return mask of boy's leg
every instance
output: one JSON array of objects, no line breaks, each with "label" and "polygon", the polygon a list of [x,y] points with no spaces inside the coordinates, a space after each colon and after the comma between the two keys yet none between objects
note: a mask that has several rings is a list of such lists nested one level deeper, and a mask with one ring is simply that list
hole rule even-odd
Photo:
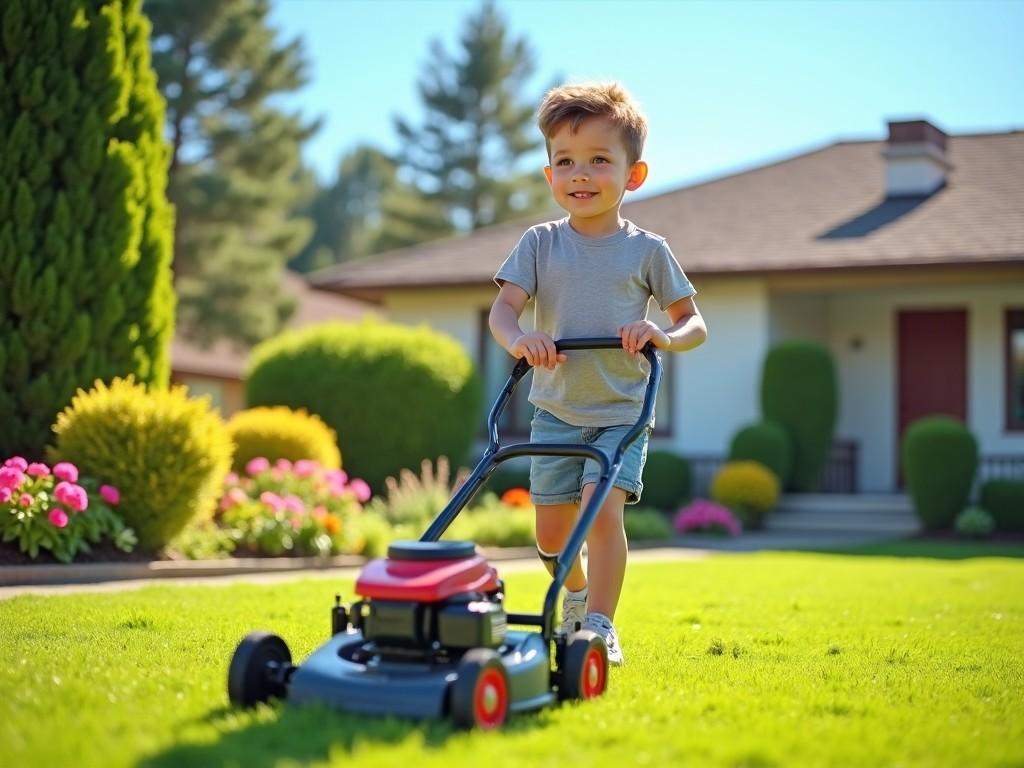
[{"label": "boy's leg", "polygon": [[[569,504],[536,505],[536,535],[538,548],[543,554],[558,555],[562,551],[578,516],[579,508],[574,502]],[[581,557],[577,556],[566,579],[565,586],[569,591],[577,592],[587,587],[587,579],[583,571]],[[554,567],[552,562],[549,570]]]},{"label": "boy's leg", "polygon": [[[623,521],[624,506],[627,498],[626,491],[617,487],[613,487],[597,515],[587,539],[588,553],[588,565],[585,583],[589,585],[588,612],[601,614],[613,620],[622,589],[627,559],[627,543]],[[597,485],[589,483],[583,487],[580,510],[584,509]],[[570,526],[576,520],[573,516]]]}]

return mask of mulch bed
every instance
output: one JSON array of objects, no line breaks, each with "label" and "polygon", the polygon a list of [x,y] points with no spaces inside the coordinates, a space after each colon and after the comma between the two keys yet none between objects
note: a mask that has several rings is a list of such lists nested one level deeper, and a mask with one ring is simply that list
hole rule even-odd
[{"label": "mulch bed", "polygon": [[[165,560],[169,558],[151,553],[141,552],[135,552],[127,553],[115,547],[112,543],[105,541],[98,544],[91,545],[91,552],[79,554],[73,562],[78,563],[137,562],[150,562],[158,560]],[[27,554],[20,551],[14,542],[0,543],[0,566],[17,565],[45,565],[62,564],[47,550],[40,550],[38,557],[33,559]]]}]

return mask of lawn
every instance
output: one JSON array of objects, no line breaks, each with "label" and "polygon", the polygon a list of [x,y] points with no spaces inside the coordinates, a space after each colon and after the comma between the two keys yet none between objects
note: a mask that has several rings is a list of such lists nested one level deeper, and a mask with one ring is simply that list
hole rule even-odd
[{"label": "lawn", "polygon": [[[445,724],[373,719],[315,708],[265,707],[246,713],[227,708],[225,670],[236,642],[251,628],[267,627],[283,635],[299,660],[326,638],[333,584],[319,579],[265,586],[155,587],[133,592],[18,598],[0,603],[0,766],[138,766],[164,768],[193,765],[276,766],[315,765],[350,766],[497,766],[854,765],[949,766],[1024,765],[1024,561],[999,558],[948,560],[816,554],[719,555],[696,562],[637,563],[630,568],[619,626],[628,665],[612,672],[609,694],[598,700],[514,718],[501,733],[454,732]],[[543,585],[541,576],[511,572],[507,578],[512,610],[537,610]]]}]

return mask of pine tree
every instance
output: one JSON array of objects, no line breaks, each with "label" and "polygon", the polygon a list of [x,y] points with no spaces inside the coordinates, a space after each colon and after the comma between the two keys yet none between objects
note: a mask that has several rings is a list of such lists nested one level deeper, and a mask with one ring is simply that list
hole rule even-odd
[{"label": "pine tree", "polygon": [[297,90],[305,83],[305,60],[299,39],[281,45],[268,22],[268,0],[146,0],[146,10],[153,22],[154,63],[168,108],[167,128],[172,144],[169,194],[178,209],[174,259],[175,286],[179,297],[179,331],[204,345],[224,336],[249,345],[278,331],[293,309],[292,301],[282,291],[282,269],[309,237],[312,222],[292,215],[302,196],[300,147],[317,127],[270,105],[273,96]]},{"label": "pine tree", "polygon": [[525,38],[512,39],[504,20],[490,0],[466,20],[457,55],[449,55],[438,40],[431,44],[431,60],[417,88],[427,114],[423,125],[417,129],[400,117],[394,122],[404,149],[401,161],[428,198],[443,205],[452,224],[462,230],[471,230],[535,211],[549,204],[546,186],[540,173],[534,168],[523,174],[521,161],[542,146],[533,121],[535,102],[522,102],[519,93],[535,69],[534,56]]},{"label": "pine tree", "polygon": [[138,381],[165,387],[169,378],[168,347],[173,326],[174,304],[170,272],[173,211],[166,199],[168,148],[163,138],[163,105],[150,64],[149,25],[140,10],[140,0],[5,0],[0,15],[0,330],[0,456],[40,457],[55,417],[79,387],[87,388],[97,380],[133,374]]},{"label": "pine tree", "polygon": [[396,160],[371,146],[360,146],[341,159],[336,180],[331,186],[321,189],[303,212],[314,220],[314,235],[290,265],[295,269],[304,272],[437,238],[452,232],[443,210],[439,205],[423,199],[416,189],[398,180]]}]

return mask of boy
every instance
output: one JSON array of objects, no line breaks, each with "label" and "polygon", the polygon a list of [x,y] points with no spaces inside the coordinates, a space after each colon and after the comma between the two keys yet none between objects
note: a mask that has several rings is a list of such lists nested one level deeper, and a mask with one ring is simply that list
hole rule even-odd
[{"label": "boy", "polygon": [[[647,177],[648,165],[640,159],[647,122],[623,87],[612,84],[562,86],[547,93],[539,110],[538,123],[545,140],[550,164],[543,169],[556,202],[569,216],[528,229],[494,278],[501,289],[490,310],[489,325],[496,340],[515,358],[525,358],[534,368],[530,402],[537,408],[531,426],[531,442],[595,443],[611,454],[625,432],[639,417],[649,366],[640,351],[648,341],[661,350],[684,351],[697,347],[706,339],[706,326],[692,298],[696,292],[663,239],[620,218],[619,211],[625,191],[636,191]],[[562,626],[568,632],[580,626],[604,637],[610,664],[621,665],[624,659],[612,621],[622,589],[627,553],[623,519],[623,504],[639,502],[649,429],[626,452],[621,472],[588,537],[588,567],[585,575],[579,557],[567,577]],[[600,474],[596,462],[568,457],[532,457],[530,491],[536,510],[537,552],[551,571],[581,508],[589,500]],[[623,349],[556,353],[553,338],[620,335]],[[664,330],[645,318],[651,296],[668,316],[672,325]],[[529,299],[535,299],[535,331],[525,334],[517,322]]]}]

